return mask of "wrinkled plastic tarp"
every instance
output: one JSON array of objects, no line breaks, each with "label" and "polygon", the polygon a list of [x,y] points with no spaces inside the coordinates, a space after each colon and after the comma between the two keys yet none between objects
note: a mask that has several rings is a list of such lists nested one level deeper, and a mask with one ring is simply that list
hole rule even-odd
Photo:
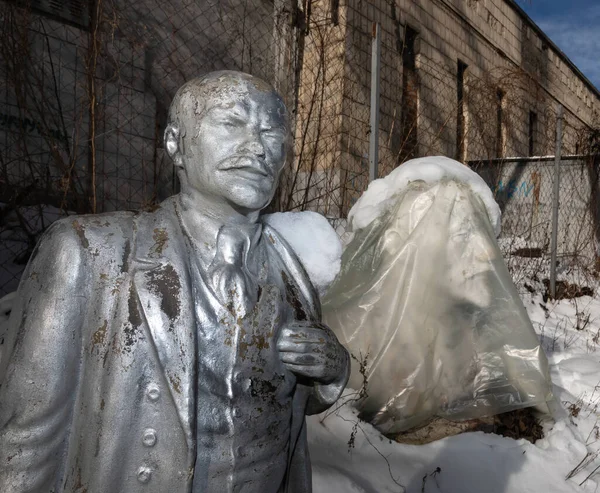
[{"label": "wrinkled plastic tarp", "polygon": [[[358,403],[363,417],[385,433],[395,433],[415,427],[436,416],[460,420],[486,416],[535,405],[543,409],[552,396],[547,360],[501,255],[483,201],[465,184],[446,180],[431,185],[417,180],[398,193],[395,207],[356,234],[343,253],[341,271],[323,300],[324,319],[355,358],[349,386],[358,390],[367,378],[367,397]],[[366,371],[360,372],[360,362],[366,358]]]}]

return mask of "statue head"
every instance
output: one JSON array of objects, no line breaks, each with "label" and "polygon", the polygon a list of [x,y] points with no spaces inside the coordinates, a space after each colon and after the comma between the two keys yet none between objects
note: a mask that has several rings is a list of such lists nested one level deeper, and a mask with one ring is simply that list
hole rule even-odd
[{"label": "statue head", "polygon": [[286,161],[290,139],[287,112],[282,99],[272,87],[262,80],[245,73],[230,71],[219,71],[189,81],[178,90],[170,106],[168,123],[165,132],[165,148],[177,168],[183,192],[198,192],[217,204],[227,205],[242,213],[255,212],[265,207],[273,198],[281,171]]}]

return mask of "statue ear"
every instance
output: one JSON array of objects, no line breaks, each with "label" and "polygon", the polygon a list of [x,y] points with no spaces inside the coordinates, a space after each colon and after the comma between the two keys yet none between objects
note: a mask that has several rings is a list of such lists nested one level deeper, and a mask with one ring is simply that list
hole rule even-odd
[{"label": "statue ear", "polygon": [[181,167],[182,165],[181,155],[179,143],[180,131],[178,125],[173,123],[169,123],[166,128],[164,134],[164,143],[165,149],[170,158],[174,161],[175,165]]}]

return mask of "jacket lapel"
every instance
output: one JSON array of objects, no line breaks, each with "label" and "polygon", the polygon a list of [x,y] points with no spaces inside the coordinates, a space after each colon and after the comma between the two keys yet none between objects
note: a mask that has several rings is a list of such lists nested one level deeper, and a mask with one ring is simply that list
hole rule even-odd
[{"label": "jacket lapel", "polygon": [[196,335],[190,279],[187,260],[188,255],[176,215],[173,199],[162,203],[160,209],[154,213],[142,216],[139,221],[134,256],[133,281],[147,325],[185,434],[189,450],[193,452],[195,432],[195,417]]}]

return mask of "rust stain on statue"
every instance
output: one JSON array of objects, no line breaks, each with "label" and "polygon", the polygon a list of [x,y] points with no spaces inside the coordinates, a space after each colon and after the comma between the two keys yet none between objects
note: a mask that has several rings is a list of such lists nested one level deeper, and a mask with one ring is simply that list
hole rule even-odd
[{"label": "rust stain on statue", "polygon": [[224,321],[224,323],[225,327],[224,332],[226,336],[224,340],[224,345],[231,347],[233,344],[232,340],[235,335],[235,328],[232,327],[228,322]]},{"label": "rust stain on statue", "polygon": [[[241,360],[245,360],[248,348],[251,345],[245,340],[247,333],[247,331],[242,327],[240,327],[240,338],[239,336],[240,341],[238,345],[238,353]],[[238,323],[239,325],[239,321],[238,319]]]},{"label": "rust stain on statue", "polygon": [[135,290],[133,285],[130,285],[128,301],[129,321],[132,326],[139,327],[142,323],[142,319],[138,309],[137,298]]},{"label": "rust stain on statue", "polygon": [[119,293],[121,286],[124,281],[124,279],[123,278],[119,278],[115,280],[115,285],[112,289],[110,294],[115,295]]},{"label": "rust stain on statue", "polygon": [[110,227],[110,223],[107,221],[102,222],[99,218],[95,218],[93,221],[94,224],[101,227]]},{"label": "rust stain on statue", "polygon": [[83,247],[87,249],[89,246],[89,242],[85,235],[85,227],[76,220],[73,220],[72,224],[81,242]]},{"label": "rust stain on statue", "polygon": [[104,323],[104,324],[93,333],[92,338],[93,347],[97,345],[99,345],[104,344],[107,331],[107,321],[105,318]]},{"label": "rust stain on statue", "polygon": [[[161,297],[161,308],[168,318],[172,322],[180,316],[181,310],[181,285],[180,280],[173,266],[169,265],[165,265],[151,271],[146,274],[149,278],[148,285],[153,292]],[[173,324],[171,323],[170,330],[173,331]]]},{"label": "rust stain on statue", "polygon": [[81,490],[81,493],[86,493],[88,492],[88,488],[83,486],[82,481],[82,472],[80,467],[78,467],[78,471],[76,480],[76,484],[74,486],[75,490],[73,491],[77,491]]},{"label": "rust stain on statue", "polygon": [[125,243],[123,252],[121,272],[126,273],[129,269],[129,259],[131,251],[131,244],[129,239],[127,239]]},{"label": "rust stain on statue", "polygon": [[268,380],[261,379],[255,378],[251,378],[250,391],[251,396],[256,397],[261,397],[265,400],[272,400],[274,404],[276,393],[278,388],[276,384]]},{"label": "rust stain on statue", "polygon": [[268,350],[270,347],[270,343],[269,339],[273,334],[272,330],[266,334],[260,334],[254,333],[252,334],[249,343],[248,341],[247,332],[244,328],[240,328],[240,341],[238,345],[238,355],[241,360],[245,360],[247,358],[248,348],[255,348],[259,351],[264,350]]},{"label": "rust stain on statue", "polygon": [[153,231],[153,238],[155,243],[153,247],[153,253],[157,253],[158,255],[162,255],[164,249],[167,245],[169,239],[168,234],[164,228],[155,228]]},{"label": "rust stain on statue", "polygon": [[[111,346],[113,353],[117,354],[121,354],[122,352],[120,342],[118,338],[118,333],[115,333],[112,339]],[[106,363],[107,358],[108,354],[108,350],[105,355],[103,363],[103,368]]]},{"label": "rust stain on statue", "polygon": [[300,296],[297,288],[295,284],[291,282],[287,274],[282,269],[281,273],[282,279],[286,288],[286,298],[289,304],[293,307],[295,314],[295,319],[299,321],[304,321],[309,320],[300,300]]},{"label": "rust stain on statue", "polygon": [[169,379],[171,383],[174,390],[179,394],[181,394],[181,381],[179,377],[177,376],[169,376]]}]

